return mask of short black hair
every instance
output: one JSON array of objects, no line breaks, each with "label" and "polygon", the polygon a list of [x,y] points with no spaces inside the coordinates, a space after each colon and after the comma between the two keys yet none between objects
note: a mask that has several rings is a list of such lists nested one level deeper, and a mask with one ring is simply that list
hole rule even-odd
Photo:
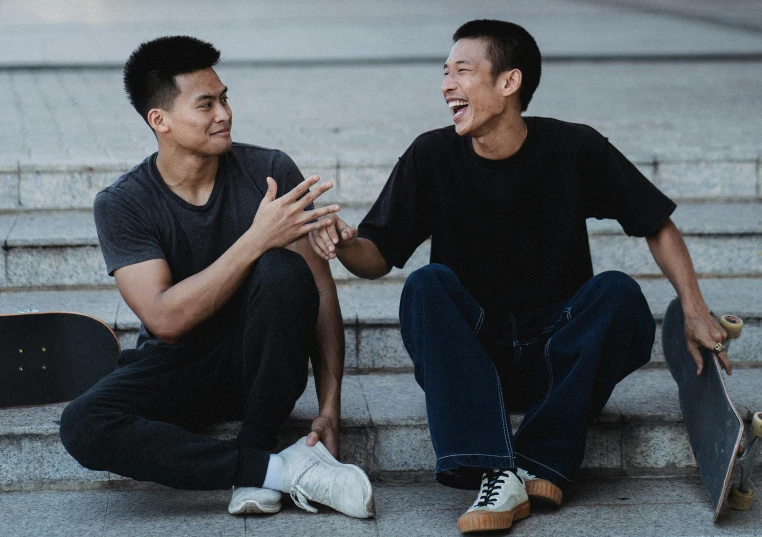
[{"label": "short black hair", "polygon": [[218,63],[221,52],[209,43],[190,36],[165,36],[143,43],[131,54],[124,67],[123,79],[125,89],[133,106],[146,122],[148,113],[152,108],[162,108],[169,109],[173,101],[180,91],[174,78],[175,76],[193,72],[214,66]]},{"label": "short black hair", "polygon": [[514,23],[504,21],[483,19],[470,21],[459,27],[453,36],[453,42],[466,38],[480,38],[488,40],[487,55],[492,64],[492,72],[494,79],[503,72],[514,69],[520,70],[522,74],[522,83],[519,95],[522,112],[526,110],[540,81],[542,60],[540,51],[534,38],[522,27]]}]

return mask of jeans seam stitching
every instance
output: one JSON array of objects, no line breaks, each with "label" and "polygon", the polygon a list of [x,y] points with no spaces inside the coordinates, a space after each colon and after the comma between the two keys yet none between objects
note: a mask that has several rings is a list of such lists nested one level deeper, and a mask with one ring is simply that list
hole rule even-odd
[{"label": "jeans seam stitching", "polygon": [[505,406],[502,391],[502,385],[501,380],[496,368],[493,364],[497,381],[498,389],[498,393],[503,426],[503,430],[504,438],[509,455],[508,455],[513,467],[515,464],[515,459],[511,443],[510,444],[508,433],[508,421],[506,415]]},{"label": "jeans seam stitching", "polygon": [[[500,455],[480,453],[457,453],[459,454],[454,454],[438,457],[437,456],[437,461],[447,458],[462,456],[475,456],[494,457],[505,458],[505,455]],[[513,462],[513,457],[509,457]]]},{"label": "jeans seam stitching", "polygon": [[475,328],[473,330],[474,335],[477,335],[481,328],[484,320],[485,314],[484,308],[480,308],[480,315]]},{"label": "jeans seam stitching", "polygon": [[517,452],[516,455],[544,467],[558,475],[564,479],[569,482],[572,482],[569,478],[564,475],[556,470],[540,462],[530,458],[522,454]]}]

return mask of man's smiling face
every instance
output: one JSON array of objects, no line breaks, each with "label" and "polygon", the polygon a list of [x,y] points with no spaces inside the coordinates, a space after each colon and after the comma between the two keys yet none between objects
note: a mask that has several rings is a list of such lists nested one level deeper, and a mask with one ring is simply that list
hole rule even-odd
[{"label": "man's smiling face", "polygon": [[194,72],[175,76],[175,81],[181,93],[173,100],[170,110],[166,111],[166,122],[170,129],[170,133],[175,143],[191,151],[206,155],[219,155],[229,150],[232,144],[231,134],[232,120],[232,112],[228,103],[227,87],[223,85],[215,71],[211,67]]},{"label": "man's smiling face", "polygon": [[498,117],[506,110],[506,101],[500,89],[499,80],[494,77],[492,71],[492,64],[487,55],[488,42],[483,39],[464,38],[457,41],[453,46],[444,66],[444,77],[441,88],[444,97],[453,114],[456,131],[459,135],[481,136],[487,133],[496,123]]}]

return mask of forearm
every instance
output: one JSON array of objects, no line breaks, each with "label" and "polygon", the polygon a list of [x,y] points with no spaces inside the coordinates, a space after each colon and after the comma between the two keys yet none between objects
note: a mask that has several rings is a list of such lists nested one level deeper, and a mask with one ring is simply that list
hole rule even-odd
[{"label": "forearm", "polygon": [[228,302],[247,276],[255,262],[265,251],[244,235],[213,263],[202,271],[168,288],[157,296],[151,308],[148,327],[160,338],[168,342],[176,342],[202,323],[210,318]]},{"label": "forearm", "polygon": [[358,238],[350,244],[337,250],[337,257],[346,268],[356,276],[366,279],[376,279],[388,274],[391,269],[375,244],[368,239]]},{"label": "forearm", "polygon": [[338,424],[341,414],[341,386],[344,369],[345,341],[341,312],[333,279],[329,284],[323,284],[323,288],[319,287],[320,297],[320,306],[315,335],[314,349],[311,357],[319,407],[319,414],[325,417],[334,418]]},{"label": "forearm", "polygon": [[654,259],[662,271],[674,287],[680,299],[686,314],[706,312],[707,307],[701,292],[690,255],[681,234],[670,218],[656,234],[647,238],[647,242]]}]

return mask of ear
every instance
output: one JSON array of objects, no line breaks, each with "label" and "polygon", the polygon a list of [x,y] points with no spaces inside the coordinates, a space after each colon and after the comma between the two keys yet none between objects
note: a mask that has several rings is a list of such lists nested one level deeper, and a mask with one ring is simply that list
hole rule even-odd
[{"label": "ear", "polygon": [[149,111],[147,117],[148,122],[151,127],[155,132],[160,133],[165,133],[169,131],[169,126],[167,123],[166,111],[160,109],[154,108]]},{"label": "ear", "polygon": [[522,72],[518,69],[513,69],[513,70],[502,72],[498,79],[501,91],[503,96],[507,97],[514,94],[518,94],[522,83]]}]

